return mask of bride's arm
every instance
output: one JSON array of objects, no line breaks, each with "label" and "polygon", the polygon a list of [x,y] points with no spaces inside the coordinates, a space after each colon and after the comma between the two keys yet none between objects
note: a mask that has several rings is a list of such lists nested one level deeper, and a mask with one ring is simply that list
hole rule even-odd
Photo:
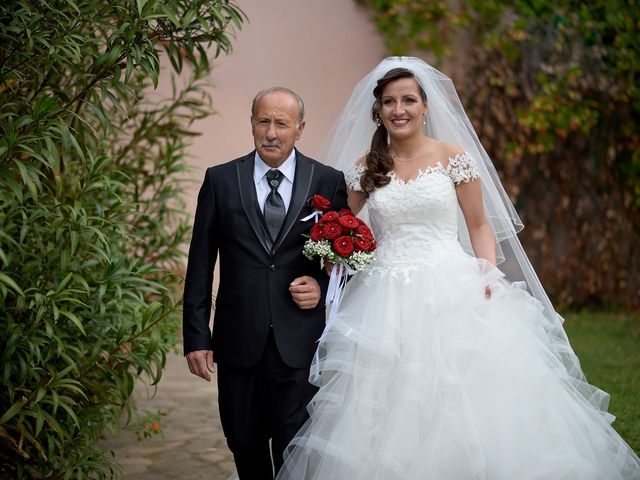
[{"label": "bride's arm", "polygon": [[488,260],[492,265],[496,265],[496,255],[495,240],[491,226],[487,221],[484,213],[480,181],[478,180],[473,180],[466,183],[460,183],[456,188],[457,198],[464,216],[468,230],[473,250],[477,258],[482,258]]},{"label": "bride's arm", "polygon": [[363,207],[366,201],[366,196],[362,191],[358,191],[348,190],[348,196],[347,201],[350,208],[354,214],[358,214]]},{"label": "bride's arm", "polygon": [[476,161],[459,146],[452,144],[442,144],[447,160],[447,171],[456,185],[457,198],[465,220],[474,253],[477,258],[486,260],[496,266],[496,247],[493,231],[485,216],[484,211],[480,179]]},{"label": "bride's arm", "polygon": [[364,156],[356,161],[352,167],[345,173],[345,178],[347,186],[348,196],[347,201],[350,209],[356,214],[358,214],[365,204],[367,197],[366,193],[361,189],[360,180],[365,168]]}]

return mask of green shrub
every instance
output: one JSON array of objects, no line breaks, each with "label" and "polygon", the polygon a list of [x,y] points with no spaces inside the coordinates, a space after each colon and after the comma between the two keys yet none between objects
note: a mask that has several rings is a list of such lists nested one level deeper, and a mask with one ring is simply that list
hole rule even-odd
[{"label": "green shrub", "polygon": [[[167,353],[176,343],[178,308],[176,297],[187,225],[183,216],[181,175],[184,169],[190,122],[213,112],[204,88],[209,67],[207,49],[213,47],[214,55],[231,50],[230,33],[244,22],[244,15],[232,2],[224,0],[72,1],[33,2],[8,0],[0,8],[0,268],[0,478],[107,478],[121,475],[111,456],[95,445],[103,429],[116,429],[123,410],[131,417],[135,412],[128,400],[136,380],[141,378],[155,385],[160,378]],[[167,99],[149,101],[150,88],[158,83],[160,58],[169,59],[174,71],[180,73],[187,58],[191,74]]]}]

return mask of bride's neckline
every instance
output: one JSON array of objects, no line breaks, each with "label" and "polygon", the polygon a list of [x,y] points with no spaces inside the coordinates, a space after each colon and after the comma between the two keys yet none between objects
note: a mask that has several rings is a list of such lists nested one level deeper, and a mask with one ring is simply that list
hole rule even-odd
[{"label": "bride's neckline", "polygon": [[388,176],[399,183],[407,185],[412,183],[416,181],[423,176],[428,174],[432,174],[438,172],[443,172],[447,169],[443,165],[441,161],[439,161],[434,164],[428,165],[417,169],[416,173],[411,177],[407,179],[400,176],[397,173],[394,169],[390,170],[387,174]]},{"label": "bride's neckline", "polygon": [[394,168],[389,170],[387,174],[390,178],[400,184],[407,185],[412,183],[424,176],[436,173],[443,173],[447,175],[452,167],[452,162],[456,163],[457,160],[467,154],[466,152],[463,153],[458,153],[455,155],[447,158],[446,165],[440,160],[434,163],[418,168],[410,178],[405,178],[398,175]]}]

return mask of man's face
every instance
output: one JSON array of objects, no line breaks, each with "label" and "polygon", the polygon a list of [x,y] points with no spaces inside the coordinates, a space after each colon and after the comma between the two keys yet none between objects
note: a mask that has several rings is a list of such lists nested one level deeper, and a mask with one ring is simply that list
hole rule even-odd
[{"label": "man's face", "polygon": [[287,159],[294,147],[295,143],[300,137],[304,128],[304,122],[298,123],[299,112],[297,103],[294,97],[284,92],[272,92],[264,95],[257,103],[251,119],[253,137],[256,150],[262,159],[273,168],[277,168]]}]

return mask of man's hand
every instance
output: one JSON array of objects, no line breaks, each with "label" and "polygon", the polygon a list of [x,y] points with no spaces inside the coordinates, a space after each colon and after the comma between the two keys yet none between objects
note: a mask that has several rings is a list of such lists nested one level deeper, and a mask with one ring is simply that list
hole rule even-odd
[{"label": "man's hand", "polygon": [[213,361],[213,351],[209,350],[196,350],[188,353],[186,356],[189,368],[191,373],[200,377],[208,381],[212,381],[208,372],[215,373],[215,365]]},{"label": "man's hand", "polygon": [[290,285],[289,289],[295,303],[302,309],[311,309],[316,307],[321,297],[321,290],[319,284],[313,277],[307,276],[303,276],[295,279]]}]

